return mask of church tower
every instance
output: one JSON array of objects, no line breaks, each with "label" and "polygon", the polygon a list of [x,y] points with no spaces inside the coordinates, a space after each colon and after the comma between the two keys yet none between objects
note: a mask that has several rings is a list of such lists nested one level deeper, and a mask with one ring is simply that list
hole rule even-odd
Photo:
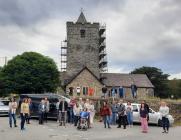
[{"label": "church tower", "polygon": [[63,43],[62,41],[61,54],[61,71],[65,71],[66,78],[64,79],[68,80],[75,76],[80,71],[85,67],[87,67],[96,77],[100,79],[100,73],[108,71],[107,70],[107,60],[106,55],[105,34],[105,26],[100,26],[100,24],[98,23],[93,23],[87,22],[87,21],[83,13],[81,11],[80,15],[75,23],[73,22],[68,22],[66,23],[67,31],[67,38]]}]

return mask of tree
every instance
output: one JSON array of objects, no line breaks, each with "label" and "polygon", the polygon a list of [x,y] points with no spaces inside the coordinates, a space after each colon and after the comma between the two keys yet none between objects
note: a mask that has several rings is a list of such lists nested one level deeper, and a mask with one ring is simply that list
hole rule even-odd
[{"label": "tree", "polygon": [[169,80],[169,86],[170,94],[174,96],[172,97],[177,99],[180,98],[181,98],[181,80],[177,79],[172,79],[174,80]]},{"label": "tree", "polygon": [[10,60],[6,66],[4,66],[1,72],[3,84],[3,91],[6,93],[15,93],[19,94],[24,93],[36,93],[51,92],[55,91],[58,86],[59,82],[59,73],[57,67],[55,63],[52,59],[35,52],[26,52],[21,55],[18,55],[11,60]]},{"label": "tree", "polygon": [[169,93],[168,83],[168,79],[169,75],[168,74],[164,74],[161,69],[159,69],[155,67],[148,67],[144,66],[140,68],[137,68],[130,73],[133,74],[146,74],[149,79],[154,86],[155,97],[156,96],[162,98],[166,98],[170,96]]}]

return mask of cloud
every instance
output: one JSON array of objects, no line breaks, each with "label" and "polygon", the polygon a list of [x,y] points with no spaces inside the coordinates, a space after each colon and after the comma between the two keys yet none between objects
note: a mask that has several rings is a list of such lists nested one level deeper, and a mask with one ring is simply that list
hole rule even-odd
[{"label": "cloud", "polygon": [[149,66],[154,66],[162,69],[166,73],[173,75],[180,76],[181,70],[181,66],[178,60],[181,60],[181,20],[180,16],[181,10],[181,0],[159,0],[155,1],[151,0],[139,0],[135,1],[131,0],[112,0],[114,1],[106,0],[72,0],[68,1],[52,0],[31,0],[27,1],[17,0],[5,0],[7,1],[0,0],[0,57],[8,56],[10,58],[25,51],[36,51],[53,58],[59,67],[60,65],[60,47],[61,41],[65,39],[66,35],[66,21],[75,21],[80,13],[80,7],[84,8],[85,15],[88,21],[95,22],[106,23],[107,30],[106,35],[109,71],[114,72],[129,72],[136,68],[144,65]]}]

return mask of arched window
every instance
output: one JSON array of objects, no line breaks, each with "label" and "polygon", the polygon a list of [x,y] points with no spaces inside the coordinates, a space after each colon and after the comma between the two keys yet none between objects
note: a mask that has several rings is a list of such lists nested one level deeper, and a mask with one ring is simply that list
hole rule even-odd
[{"label": "arched window", "polygon": [[81,38],[85,38],[85,31],[86,30],[82,29],[80,31],[80,36]]}]

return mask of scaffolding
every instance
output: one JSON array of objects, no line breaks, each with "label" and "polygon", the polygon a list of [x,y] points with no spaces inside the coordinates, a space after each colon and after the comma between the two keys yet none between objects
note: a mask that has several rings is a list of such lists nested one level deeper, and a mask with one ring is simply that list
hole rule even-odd
[{"label": "scaffolding", "polygon": [[107,72],[108,70],[107,64],[108,64],[107,60],[106,45],[106,24],[102,24],[104,25],[100,25],[99,30],[99,68],[101,73]]},{"label": "scaffolding", "polygon": [[61,67],[60,65],[61,69],[61,72],[66,71],[67,65],[67,40],[65,40],[61,42],[61,61],[60,59],[61,63]]}]

